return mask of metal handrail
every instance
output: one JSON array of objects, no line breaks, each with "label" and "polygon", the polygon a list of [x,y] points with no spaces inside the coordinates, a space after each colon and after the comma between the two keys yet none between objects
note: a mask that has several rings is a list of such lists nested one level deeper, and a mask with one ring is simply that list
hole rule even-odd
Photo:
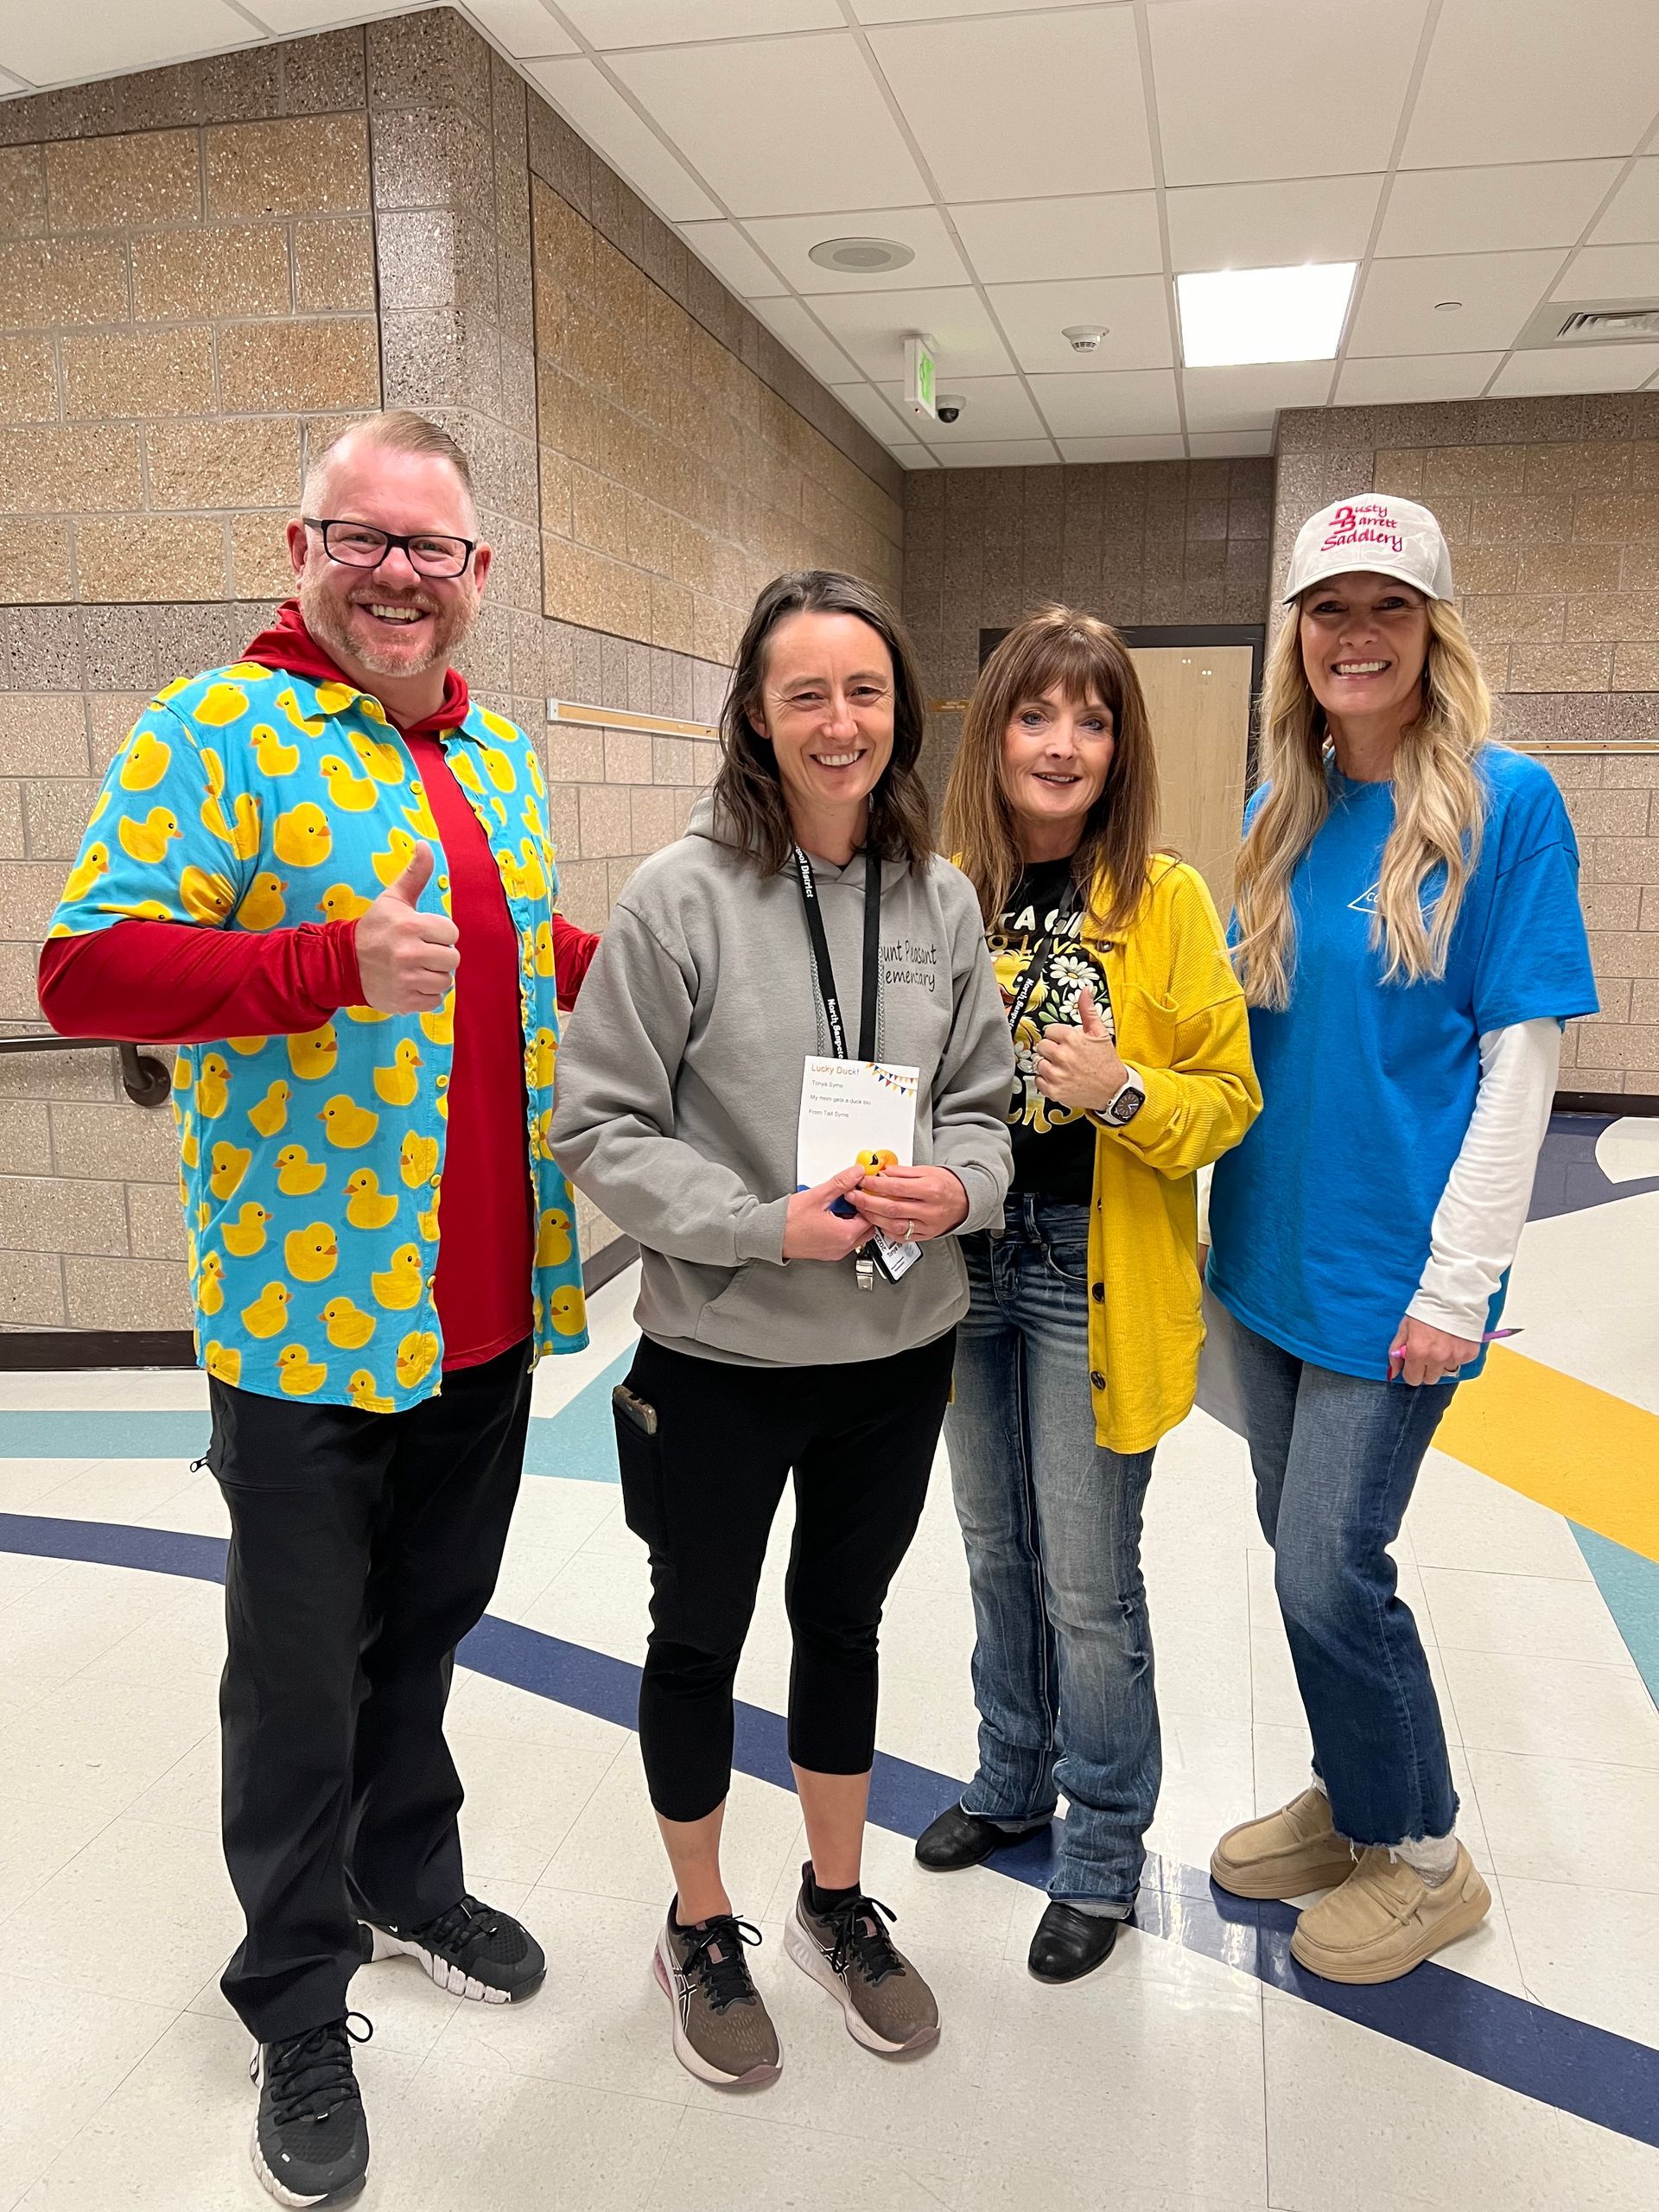
[{"label": "metal handrail", "polygon": [[119,1054],[122,1084],[130,1100],[141,1107],[153,1110],[166,1104],[171,1094],[172,1078],[165,1062],[143,1052],[131,1042],[105,1039],[28,1035],[0,1039],[0,1054],[113,1049]]}]

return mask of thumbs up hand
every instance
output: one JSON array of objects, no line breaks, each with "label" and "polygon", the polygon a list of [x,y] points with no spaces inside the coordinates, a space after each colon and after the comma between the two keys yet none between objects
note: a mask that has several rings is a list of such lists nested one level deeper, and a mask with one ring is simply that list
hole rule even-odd
[{"label": "thumbs up hand", "polygon": [[1128,1081],[1128,1071],[1118,1054],[1114,1038],[1097,1006],[1091,988],[1085,988],[1079,1003],[1077,1026],[1054,1024],[1043,1032],[1033,1052],[1039,1091],[1046,1098],[1079,1112],[1102,1112]]},{"label": "thumbs up hand", "polygon": [[354,925],[357,960],[365,1002],[381,1012],[403,1014],[435,1012],[442,1006],[459,967],[458,930],[445,914],[421,910],[418,902],[436,866],[430,845],[417,844],[404,871],[381,894]]}]

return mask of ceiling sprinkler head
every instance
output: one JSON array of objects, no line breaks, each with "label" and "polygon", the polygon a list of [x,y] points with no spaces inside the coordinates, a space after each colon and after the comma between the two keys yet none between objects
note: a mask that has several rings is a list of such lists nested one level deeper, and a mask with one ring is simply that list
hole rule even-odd
[{"label": "ceiling sprinkler head", "polygon": [[1097,350],[1103,338],[1108,334],[1107,327],[1097,326],[1073,326],[1064,328],[1062,334],[1067,340],[1072,350],[1079,353],[1088,353]]}]

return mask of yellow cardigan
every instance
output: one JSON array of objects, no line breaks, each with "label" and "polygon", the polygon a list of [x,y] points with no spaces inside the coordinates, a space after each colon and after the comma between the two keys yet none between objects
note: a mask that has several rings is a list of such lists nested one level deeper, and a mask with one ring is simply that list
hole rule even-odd
[{"label": "yellow cardigan", "polygon": [[1099,1445],[1124,1453],[1147,1450],[1191,1411],[1205,1332],[1196,1254],[1196,1173],[1240,1141],[1262,1103],[1251,1058],[1246,1007],[1227,953],[1224,931],[1204,878],[1191,866],[1160,854],[1152,860],[1147,891],[1128,931],[1111,940],[1086,921],[1084,932],[1098,948],[1108,979],[1119,1055],[1146,1082],[1146,1102],[1131,1122],[1116,1128],[1095,1116],[1096,1136],[1090,1242],[1090,1377]]}]

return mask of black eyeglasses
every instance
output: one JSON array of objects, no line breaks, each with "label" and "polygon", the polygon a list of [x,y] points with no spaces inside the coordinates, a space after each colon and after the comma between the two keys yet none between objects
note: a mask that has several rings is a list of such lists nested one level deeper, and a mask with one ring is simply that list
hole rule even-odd
[{"label": "black eyeglasses", "polygon": [[368,570],[378,569],[393,547],[403,550],[413,568],[420,574],[436,578],[454,578],[465,574],[478,542],[443,534],[426,532],[404,537],[354,521],[334,518],[325,519],[302,515],[303,524],[320,532],[327,556],[339,563]]}]

